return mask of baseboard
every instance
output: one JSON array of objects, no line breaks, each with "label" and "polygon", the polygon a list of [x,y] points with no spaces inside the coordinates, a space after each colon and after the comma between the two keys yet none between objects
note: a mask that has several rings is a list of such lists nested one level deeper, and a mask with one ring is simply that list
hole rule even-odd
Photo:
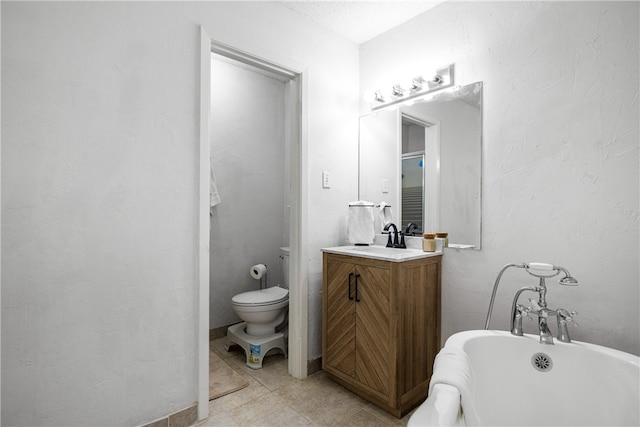
[{"label": "baseboard", "polygon": [[195,424],[197,420],[197,410],[198,404],[194,402],[194,404],[186,408],[170,414],[164,417],[143,425],[143,427],[189,427]]},{"label": "baseboard", "polygon": [[224,326],[214,328],[209,330],[209,340],[212,341],[216,339],[222,338],[226,337],[227,328],[241,322],[234,322],[234,323]]},{"label": "baseboard", "polygon": [[312,360],[307,362],[307,375],[311,375],[322,370],[322,357],[319,358],[314,360]]}]

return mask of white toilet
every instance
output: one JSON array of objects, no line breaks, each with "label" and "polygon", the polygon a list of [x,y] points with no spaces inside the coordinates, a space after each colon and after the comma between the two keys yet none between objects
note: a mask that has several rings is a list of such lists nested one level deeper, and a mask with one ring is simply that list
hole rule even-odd
[{"label": "white toilet", "polygon": [[274,286],[265,289],[246,292],[237,295],[232,298],[232,306],[238,317],[246,323],[246,332],[248,335],[260,337],[275,333],[275,329],[283,322],[287,313],[289,294],[288,290],[279,286]]},{"label": "white toilet", "polygon": [[261,368],[264,355],[273,348],[279,348],[287,357],[285,332],[276,332],[276,328],[282,325],[287,316],[289,296],[288,286],[289,258],[289,248],[284,246],[281,250],[282,265],[284,276],[284,284],[263,289],[241,293],[232,297],[232,306],[234,311],[243,322],[229,327],[227,331],[227,352],[232,344],[238,344],[244,349],[247,357],[247,365],[255,370]]}]

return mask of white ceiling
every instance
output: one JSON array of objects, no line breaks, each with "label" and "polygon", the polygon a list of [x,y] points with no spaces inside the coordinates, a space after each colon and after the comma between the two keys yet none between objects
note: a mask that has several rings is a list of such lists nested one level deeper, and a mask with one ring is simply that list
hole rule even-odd
[{"label": "white ceiling", "polygon": [[319,24],[336,32],[359,44],[371,39],[384,32],[401,24],[441,3],[446,0],[393,1],[344,1],[340,0],[326,1],[306,0],[308,1],[277,1],[278,4],[312,20]]}]

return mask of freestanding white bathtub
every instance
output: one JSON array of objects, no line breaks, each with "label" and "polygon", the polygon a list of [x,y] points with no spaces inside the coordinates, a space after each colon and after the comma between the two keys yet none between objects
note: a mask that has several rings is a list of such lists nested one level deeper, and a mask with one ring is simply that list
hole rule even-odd
[{"label": "freestanding white bathtub", "polygon": [[[429,398],[411,415],[408,426],[450,425],[527,426],[640,426],[639,392],[640,376],[640,357],[597,345],[580,342],[564,343],[556,340],[554,345],[539,344],[539,336],[529,335],[518,337],[504,331],[473,330],[455,334],[448,339],[443,350],[451,354],[462,351],[470,366],[470,391],[472,406],[478,417],[466,417],[461,408],[461,395],[458,388],[448,384],[437,371],[440,365],[436,362]],[[433,381],[438,376],[437,384]]]}]

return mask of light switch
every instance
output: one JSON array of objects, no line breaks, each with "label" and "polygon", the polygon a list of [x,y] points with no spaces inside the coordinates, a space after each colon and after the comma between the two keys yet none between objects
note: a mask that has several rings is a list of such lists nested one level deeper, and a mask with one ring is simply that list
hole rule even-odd
[{"label": "light switch", "polygon": [[389,191],[389,180],[387,179],[382,179],[382,193],[388,193]]},{"label": "light switch", "polygon": [[330,172],[326,171],[323,171],[322,174],[322,188],[326,188],[327,189],[331,187],[330,176]]}]

